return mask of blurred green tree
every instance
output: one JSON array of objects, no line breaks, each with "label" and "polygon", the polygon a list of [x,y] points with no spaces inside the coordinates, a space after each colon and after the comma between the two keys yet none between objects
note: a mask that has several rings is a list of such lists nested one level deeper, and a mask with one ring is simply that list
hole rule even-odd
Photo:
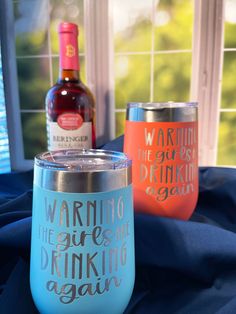
[{"label": "blurred green tree", "polygon": [[[149,17],[141,12],[134,22],[121,31],[114,33],[114,41],[115,53],[119,53],[115,58],[115,100],[117,109],[125,109],[127,102],[138,101],[188,101],[191,75],[191,55],[193,20],[193,1],[185,0],[159,0],[156,8],[154,25]],[[18,67],[21,109],[43,109],[45,95],[50,84],[49,76],[50,58],[41,58],[36,56],[48,53],[48,33],[47,28],[32,30],[26,33],[16,33],[16,50],[18,56],[35,56],[35,59],[17,58]],[[53,55],[52,65],[53,77],[57,77],[58,67],[58,48],[57,25],[60,20],[67,20],[80,24],[80,51],[84,52],[83,9],[83,0],[77,0],[77,8],[59,1],[53,0],[51,4],[51,9],[49,22],[50,34],[50,44]],[[46,127],[44,113],[23,113],[22,119],[25,153],[26,158],[32,158],[36,153],[46,149]],[[218,164],[236,164],[236,117],[235,113],[223,113],[221,117],[219,132],[219,141]],[[222,96],[222,108],[236,108],[236,88],[235,84],[236,60],[236,52],[225,52],[224,61]],[[236,23],[225,22],[225,47],[229,48],[236,47]],[[122,134],[124,130],[125,113],[116,113],[116,136]],[[21,18],[23,13],[19,9],[20,1],[14,4],[16,21]],[[152,60],[151,48],[153,42],[154,48],[154,57]],[[151,95],[150,83],[153,79],[153,95]],[[82,76],[84,79],[84,62],[82,58]],[[186,49],[190,52],[176,52]],[[151,32],[154,27],[154,39]],[[124,3],[119,1],[120,6]]]}]

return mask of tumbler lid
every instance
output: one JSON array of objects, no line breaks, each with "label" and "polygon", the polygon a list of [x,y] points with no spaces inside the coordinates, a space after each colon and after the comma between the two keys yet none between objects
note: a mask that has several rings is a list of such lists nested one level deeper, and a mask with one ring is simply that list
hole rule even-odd
[{"label": "tumbler lid", "polygon": [[50,151],[39,154],[35,157],[35,168],[34,183],[43,188],[55,191],[82,193],[99,192],[122,188],[130,184],[131,184],[131,161],[124,153],[118,152],[94,149],[72,149],[66,150]]},{"label": "tumbler lid", "polygon": [[72,149],[68,150],[64,150],[50,151],[39,154],[35,157],[35,162],[38,166],[47,168],[48,169],[61,170],[73,172],[87,172],[102,171],[126,168],[131,165],[131,161],[126,154],[119,152],[105,150],[93,149]]},{"label": "tumbler lid", "polygon": [[197,112],[198,106],[197,102],[173,102],[163,102],[155,103],[147,102],[149,103],[136,102],[128,103],[127,106],[126,119],[130,121],[158,122],[188,122],[197,121]]},{"label": "tumbler lid", "polygon": [[197,102],[177,102],[170,101],[166,102],[149,102],[145,103],[141,102],[131,102],[127,104],[127,108],[140,108],[152,110],[167,108],[181,108],[192,107],[196,107],[198,106]]}]

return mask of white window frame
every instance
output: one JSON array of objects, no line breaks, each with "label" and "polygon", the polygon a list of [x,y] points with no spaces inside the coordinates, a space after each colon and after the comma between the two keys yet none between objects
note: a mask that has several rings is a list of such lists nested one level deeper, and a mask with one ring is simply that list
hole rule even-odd
[{"label": "white window frame", "polygon": [[224,31],[224,0],[195,0],[194,19],[193,41],[192,60],[191,96],[191,101],[198,101],[199,105],[199,164],[203,166],[215,166],[217,158],[218,135],[220,110],[221,86],[222,77],[223,59]]},{"label": "white window frame", "polygon": [[[219,114],[223,57],[224,19],[224,0],[194,0],[194,25],[193,38],[192,61],[191,93],[190,100],[199,102],[199,137],[200,165],[216,166],[216,159],[218,139]],[[85,52],[87,83],[94,93],[96,98],[96,112],[98,145],[101,145],[115,137],[115,116],[114,93],[114,61],[112,19],[112,0],[84,0],[85,37],[86,41]],[[17,79],[15,47],[13,7],[11,0],[1,0],[0,5],[1,35],[3,39],[3,58],[5,57],[5,66],[6,90],[6,99],[8,119],[11,163],[13,169],[24,170],[32,167],[32,161],[24,159],[23,144]]]},{"label": "white window frame", "polygon": [[15,43],[14,26],[13,5],[13,1],[3,0],[0,3],[0,33],[2,40],[2,59],[5,62],[2,62],[4,79],[5,94],[7,118],[8,131],[10,155],[11,170],[23,170],[27,169],[32,168],[32,161],[24,160],[23,139],[20,113],[19,96],[18,90],[17,69],[16,62]]},{"label": "white window frame", "polygon": [[95,95],[96,103],[96,134],[97,138],[96,143],[98,147],[115,138],[115,114],[114,91],[114,60],[113,39],[112,10],[112,0],[84,0],[84,18],[85,40],[85,56],[86,76],[87,84]]}]

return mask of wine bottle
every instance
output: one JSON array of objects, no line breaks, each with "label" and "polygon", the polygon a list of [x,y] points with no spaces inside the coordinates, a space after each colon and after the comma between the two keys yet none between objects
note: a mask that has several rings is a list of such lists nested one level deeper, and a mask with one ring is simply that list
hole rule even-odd
[{"label": "wine bottle", "polygon": [[59,77],[56,84],[52,87],[51,87],[46,96],[47,135],[48,139],[48,150],[73,149],[84,149],[95,148],[95,127],[94,122],[95,118],[94,111],[95,107],[94,98],[90,90],[81,81],[80,76],[80,72],[78,48],[78,25],[71,23],[64,22],[60,24],[58,29],[60,46],[59,47]]}]

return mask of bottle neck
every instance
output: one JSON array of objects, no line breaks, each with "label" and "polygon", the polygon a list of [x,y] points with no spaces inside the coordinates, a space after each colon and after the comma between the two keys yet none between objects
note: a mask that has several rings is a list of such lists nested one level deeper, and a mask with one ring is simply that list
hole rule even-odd
[{"label": "bottle neck", "polygon": [[80,79],[79,74],[79,68],[80,70],[79,64],[78,43],[77,37],[74,33],[64,32],[63,32],[59,34],[60,51],[59,60],[60,67],[59,65],[59,81],[69,81],[67,82],[73,81],[77,81]]},{"label": "bottle neck", "polygon": [[78,70],[73,70],[59,69],[59,76],[58,80],[59,84],[61,82],[73,82],[78,83],[80,80],[80,74]]}]

